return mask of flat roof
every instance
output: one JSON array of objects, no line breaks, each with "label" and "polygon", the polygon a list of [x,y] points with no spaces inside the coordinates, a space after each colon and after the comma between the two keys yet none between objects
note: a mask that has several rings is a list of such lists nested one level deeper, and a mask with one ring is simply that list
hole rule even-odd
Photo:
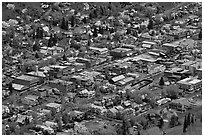
[{"label": "flat roof", "polygon": [[179,81],[176,83],[185,84],[189,84],[187,85],[194,84],[201,82],[201,81],[203,81],[195,78],[186,78],[184,79]]},{"label": "flat roof", "polygon": [[30,81],[39,80],[39,78],[32,76],[25,75],[21,75],[21,76],[14,78],[17,79],[21,80]]},{"label": "flat roof", "polygon": [[130,51],[131,51],[131,49],[125,48],[116,48],[111,51],[119,52],[123,51],[123,52],[127,51],[125,52]]},{"label": "flat roof", "polygon": [[69,66],[64,66],[56,65],[52,65],[49,67],[53,68],[64,69],[68,67]]},{"label": "flat roof", "polygon": [[124,75],[120,75],[118,76],[112,78],[112,79],[114,82],[124,79],[126,77]]},{"label": "flat roof", "polygon": [[175,45],[170,43],[167,43],[163,44],[163,46],[174,47],[178,47],[178,45]]},{"label": "flat roof", "polygon": [[148,44],[153,45],[157,43],[155,42],[145,41],[141,42],[144,44]]},{"label": "flat roof", "polygon": [[28,88],[27,86],[19,84],[12,83],[12,87],[16,90],[22,90]]},{"label": "flat roof", "polygon": [[106,48],[102,48],[94,47],[90,47],[91,50],[96,50],[100,52],[107,51],[109,50]]},{"label": "flat roof", "polygon": [[26,74],[36,76],[42,77],[46,77],[47,76],[43,73],[45,72],[40,71],[34,72],[36,71],[33,71]]},{"label": "flat roof", "polygon": [[50,103],[46,104],[47,107],[51,107],[56,108],[61,107],[61,104],[55,103]]}]

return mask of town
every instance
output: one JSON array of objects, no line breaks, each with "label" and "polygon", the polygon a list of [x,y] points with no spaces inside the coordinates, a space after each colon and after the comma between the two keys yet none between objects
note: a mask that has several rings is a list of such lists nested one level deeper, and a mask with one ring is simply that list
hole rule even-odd
[{"label": "town", "polygon": [[2,134],[7,135],[202,135],[202,2],[2,2]]}]

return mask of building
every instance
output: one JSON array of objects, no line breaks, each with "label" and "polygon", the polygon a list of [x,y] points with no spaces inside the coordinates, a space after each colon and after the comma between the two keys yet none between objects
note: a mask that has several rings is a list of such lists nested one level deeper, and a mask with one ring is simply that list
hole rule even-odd
[{"label": "building", "polygon": [[39,96],[32,95],[28,95],[26,96],[22,99],[22,103],[28,105],[34,106],[38,104],[38,100]]},{"label": "building", "polygon": [[12,83],[14,84],[18,84],[26,86],[30,88],[36,86],[40,83],[40,79],[37,77],[30,76],[26,75],[22,75],[20,76],[15,78]]},{"label": "building", "polygon": [[79,91],[79,97],[91,98],[94,97],[95,93],[95,91],[89,91],[86,89]]},{"label": "building", "polygon": [[170,54],[174,53],[174,52],[179,46],[175,44],[170,43],[166,43],[162,45],[163,49],[165,49],[167,51],[167,55],[169,52]]},{"label": "building", "polygon": [[152,65],[148,65],[148,73],[152,75],[152,74],[156,74],[164,72],[166,68],[164,65],[156,64],[150,64]]},{"label": "building", "polygon": [[61,109],[61,104],[55,103],[48,103],[47,105],[46,103],[45,109],[51,110],[52,111],[59,112]]},{"label": "building", "polygon": [[151,49],[156,47],[157,43],[148,41],[143,41],[141,47],[144,48]]},{"label": "building", "polygon": [[57,88],[59,91],[64,92],[69,92],[75,89],[75,84],[73,82],[69,81],[67,81],[59,79],[56,79],[49,81],[49,86],[53,88]]},{"label": "building", "polygon": [[75,72],[79,72],[86,68],[86,65],[84,63],[80,63],[76,62],[72,64],[74,66],[74,70]]},{"label": "building", "polygon": [[129,56],[134,52],[130,49],[124,48],[118,48],[114,49],[110,51],[110,55],[114,57],[115,58],[120,58],[128,56]]},{"label": "building", "polygon": [[123,75],[118,75],[120,76],[113,77],[111,80],[112,83],[115,83],[125,78],[125,76]]},{"label": "building", "polygon": [[114,107],[109,109],[108,108],[106,115],[107,117],[115,119],[118,112],[118,110]]},{"label": "building", "polygon": [[44,81],[46,78],[46,76],[44,72],[40,71],[34,71],[27,73],[24,75],[32,76],[40,78],[40,83],[44,83]]},{"label": "building", "polygon": [[47,54],[55,55],[59,53],[61,53],[65,50],[63,48],[59,47],[55,47],[57,46],[53,47],[40,47],[40,53]]},{"label": "building", "polygon": [[116,85],[123,87],[128,85],[132,83],[135,79],[132,77],[127,77],[123,79],[117,82],[116,81]]},{"label": "building", "polygon": [[93,66],[93,62],[89,59],[83,58],[77,58],[76,61],[77,63],[81,63],[85,64],[86,68],[91,68],[89,67]]},{"label": "building", "polygon": [[179,89],[181,89],[188,92],[194,92],[202,89],[202,80],[201,80],[194,78],[186,78],[184,79],[183,79],[177,82],[177,83],[179,87]]},{"label": "building", "polygon": [[51,73],[55,76],[53,77],[59,78],[63,76],[69,75],[70,67],[68,66],[52,65],[50,67],[51,71],[50,69]]},{"label": "building", "polygon": [[135,116],[135,110],[131,108],[127,108],[122,111],[122,115],[126,117],[126,118],[130,118],[134,116]]},{"label": "building", "polygon": [[172,100],[169,104],[169,108],[178,110],[179,111],[184,112],[188,109],[194,106],[194,104],[192,104],[192,103],[187,100],[189,99],[183,98],[179,98],[181,99]]},{"label": "building", "polygon": [[88,48],[95,53],[101,55],[103,55],[104,53],[106,56],[109,50],[107,48],[103,48],[93,47]]},{"label": "building", "polygon": [[196,74],[196,70],[203,68],[202,67],[202,62],[200,61],[189,61],[187,62],[186,62],[182,64],[181,63],[181,68],[186,69],[190,71],[192,75],[195,75]]},{"label": "building", "polygon": [[201,81],[202,77],[202,68],[196,70],[198,71],[196,72],[198,76],[198,80],[199,78]]},{"label": "building", "polygon": [[12,86],[15,91],[19,92],[19,94],[21,94],[27,92],[29,89],[29,87],[24,85],[12,83]]}]

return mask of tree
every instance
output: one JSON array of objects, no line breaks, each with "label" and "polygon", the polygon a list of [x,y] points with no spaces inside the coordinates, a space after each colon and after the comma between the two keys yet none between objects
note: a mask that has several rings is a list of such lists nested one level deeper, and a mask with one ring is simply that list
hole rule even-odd
[{"label": "tree", "polygon": [[62,130],[62,122],[61,117],[57,122],[58,127],[58,131],[61,132]]},{"label": "tree", "polygon": [[49,40],[48,41],[48,47],[52,47],[53,45],[53,38],[51,33]]},{"label": "tree", "polygon": [[195,120],[195,118],[194,113],[191,117],[191,123],[194,124]]},{"label": "tree", "polygon": [[68,25],[69,25],[68,21],[66,21],[65,26],[65,30],[68,30]]},{"label": "tree", "polygon": [[96,37],[98,36],[97,31],[97,30],[98,29],[94,28],[93,36]]},{"label": "tree", "polygon": [[67,59],[66,55],[64,53],[63,57],[63,61],[66,61]]},{"label": "tree", "polygon": [[202,31],[201,29],[198,36],[199,40],[202,40]]},{"label": "tree", "polygon": [[190,126],[191,122],[191,115],[192,114],[188,113],[187,118],[187,125]]},{"label": "tree", "polygon": [[128,130],[127,123],[123,118],[122,129],[122,133],[123,135],[127,135]]},{"label": "tree", "polygon": [[33,51],[39,51],[39,45],[35,42],[34,41],[33,47]]},{"label": "tree", "polygon": [[66,22],[64,17],[62,18],[61,27],[60,25],[61,29],[66,29]]},{"label": "tree", "polygon": [[56,34],[54,34],[53,41],[53,46],[55,46],[57,42],[58,39]]},{"label": "tree", "polygon": [[39,58],[39,56],[37,52],[36,51],[35,58]]},{"label": "tree", "polygon": [[149,30],[152,29],[153,29],[153,21],[151,17],[149,20],[149,23],[147,27]]},{"label": "tree", "polygon": [[161,130],[164,124],[163,118],[159,118],[158,122],[158,126]]},{"label": "tree", "polygon": [[160,86],[163,86],[164,85],[164,81],[163,77],[161,77],[159,83]]},{"label": "tree", "polygon": [[71,23],[71,27],[74,27],[75,25],[75,18],[73,14],[70,19]]},{"label": "tree", "polygon": [[177,126],[179,124],[178,120],[178,116],[174,115],[172,115],[169,123],[170,128]]},{"label": "tree", "polygon": [[12,83],[9,83],[8,87],[10,92],[12,93],[13,91]]},{"label": "tree", "polygon": [[183,133],[185,133],[188,126],[187,123],[187,117],[185,116],[183,127]]},{"label": "tree", "polygon": [[178,94],[176,90],[177,90],[175,86],[171,86],[166,89],[167,97],[168,97],[172,99],[176,99],[178,95]]}]

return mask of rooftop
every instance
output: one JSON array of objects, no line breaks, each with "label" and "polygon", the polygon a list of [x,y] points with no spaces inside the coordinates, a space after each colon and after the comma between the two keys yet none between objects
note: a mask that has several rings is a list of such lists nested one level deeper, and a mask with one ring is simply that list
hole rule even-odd
[{"label": "rooftop", "polygon": [[61,107],[61,104],[55,103],[49,103],[45,106],[55,108]]},{"label": "rooftop", "polygon": [[32,81],[39,80],[39,78],[31,76],[25,75],[21,75],[21,76],[14,78],[16,79],[28,81]]},{"label": "rooftop", "polygon": [[202,81],[202,80],[197,79],[193,78],[187,78],[183,79],[177,82],[177,83],[182,84],[196,84]]}]

